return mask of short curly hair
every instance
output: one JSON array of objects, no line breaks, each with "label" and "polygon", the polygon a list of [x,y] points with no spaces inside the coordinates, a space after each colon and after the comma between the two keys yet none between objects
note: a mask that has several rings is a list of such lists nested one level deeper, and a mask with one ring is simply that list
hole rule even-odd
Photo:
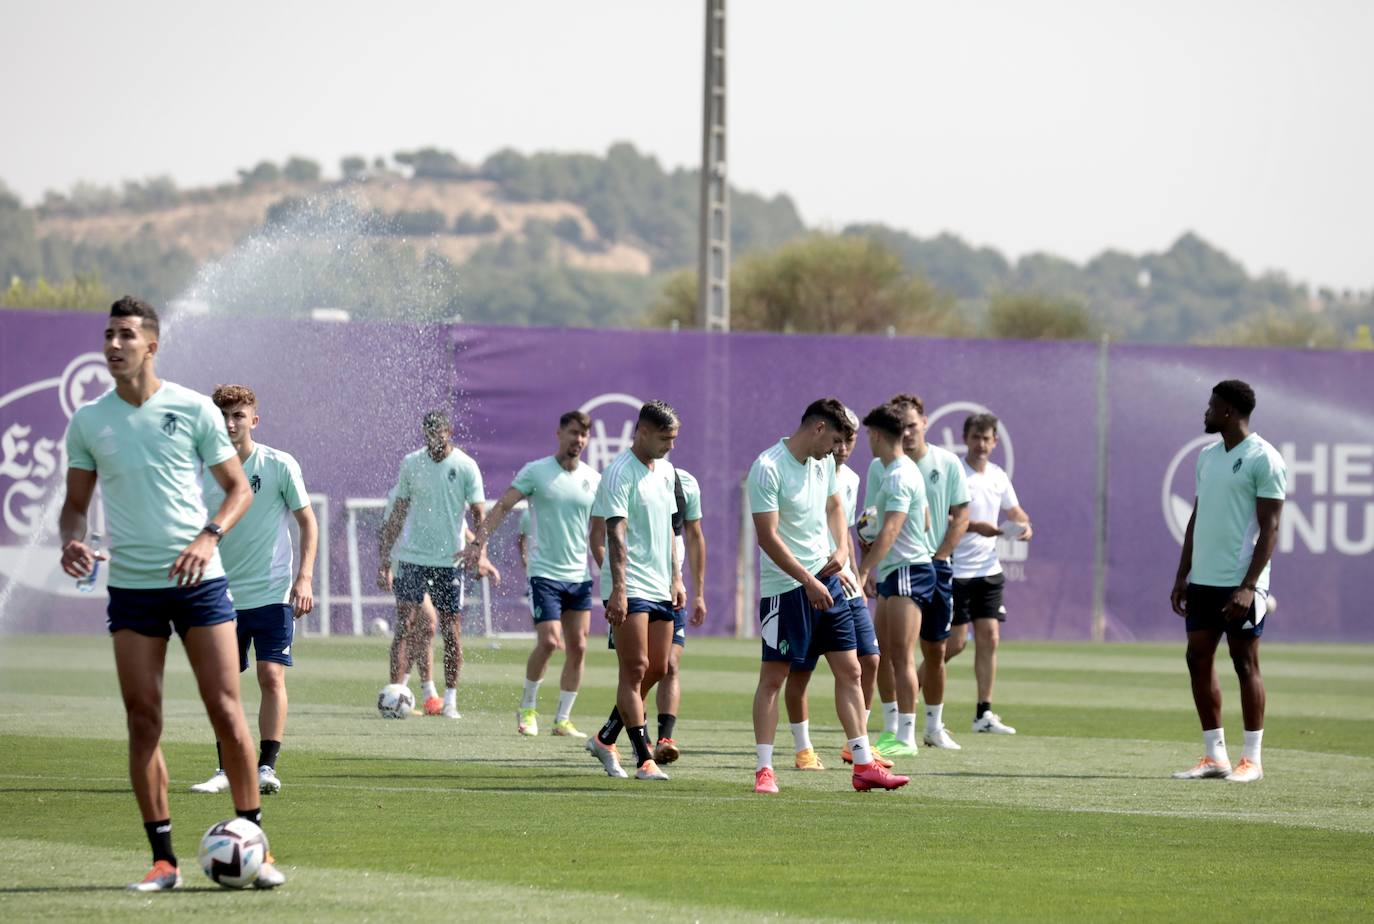
[{"label": "short curly hair", "polygon": [[257,408],[257,400],[254,392],[247,386],[236,384],[228,384],[224,385],[217,385],[212,395],[212,402],[223,411],[241,405],[247,405]]}]

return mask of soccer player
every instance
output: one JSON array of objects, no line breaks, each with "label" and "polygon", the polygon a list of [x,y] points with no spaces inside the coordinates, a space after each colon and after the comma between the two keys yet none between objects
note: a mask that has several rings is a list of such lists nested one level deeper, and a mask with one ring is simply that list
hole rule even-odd
[{"label": "soccer player", "polygon": [[[261,694],[259,713],[260,748],[258,779],[261,794],[279,793],[282,785],[275,771],[287,717],[285,669],[293,664],[292,648],[295,621],[313,610],[313,571],[318,539],[317,525],[298,462],[287,453],[256,442],[251,435],[260,422],[256,395],[244,385],[221,385],[213,392],[212,401],[221,410],[229,437],[252,489],[252,503],[233,531],[221,540],[220,551],[236,610],[240,672],[247,670],[249,646],[255,650],[257,679]],[[209,780],[191,787],[193,793],[219,793],[230,787],[221,758],[219,768]],[[207,506],[220,506],[224,493],[210,471],[204,473],[202,488]],[[291,570],[292,546],[288,522],[294,516],[301,536],[300,558],[293,581]],[[223,750],[216,742],[217,757]]]},{"label": "soccer player", "polygon": [[705,621],[707,608],[704,596],[705,580],[706,545],[702,528],[701,491],[696,478],[681,467],[675,469],[675,511],[673,517],[674,549],[679,575],[685,563],[690,565],[693,582],[691,615],[689,619],[685,605],[674,610],[674,628],[666,675],[657,683],[656,702],[658,718],[658,733],[654,751],[655,761],[662,764],[672,763],[680,757],[680,749],[673,737],[681,698],[680,679],[680,663],[685,648],[687,624],[699,628]]},{"label": "soccer player", "polygon": [[760,549],[760,609],[762,661],[753,709],[757,762],[754,792],[775,794],[778,790],[772,759],[778,696],[792,669],[810,673],[824,654],[835,678],[836,710],[854,760],[852,784],[856,790],[895,789],[909,782],[908,777],[893,775],[873,760],[863,721],[863,696],[852,614],[842,583],[849,547],[833,453],[853,432],[841,402],[828,397],[808,405],[795,432],[761,453],[751,467],[747,481],[750,508]]},{"label": "soccer player", "polygon": [[605,470],[592,509],[592,516],[605,520],[606,556],[601,568],[601,586],[606,618],[611,627],[619,665],[616,705],[600,731],[587,740],[586,749],[599,760],[608,776],[625,778],[615,743],[622,728],[628,728],[640,780],[668,780],[651,753],[647,736],[644,693],[666,674],[675,626],[674,612],[685,605],[685,591],[674,551],[672,520],[675,508],[674,469],[667,459],[681,428],[676,411],[664,401],[651,400],[640,408],[630,448],[619,454]]},{"label": "soccer player", "polygon": [[[879,648],[872,618],[868,608],[862,584],[852,572],[851,565],[858,562],[851,531],[856,522],[860,477],[847,463],[856,443],[860,421],[847,406],[844,413],[853,433],[833,452],[836,464],[836,480],[839,487],[846,526],[845,537],[849,542],[848,561],[843,572],[852,583],[843,587],[853,616],[864,699],[864,723],[866,731],[879,661]],[[824,766],[817,756],[809,736],[809,711],[806,692],[812,673],[792,670],[783,691],[795,750],[795,765],[798,770],[823,770]],[[840,754],[846,763],[852,763],[852,756],[846,746]],[[889,760],[875,755],[875,760],[887,767],[893,766]]]},{"label": "soccer player", "polygon": [[923,626],[923,609],[931,608],[936,591],[936,573],[931,560],[934,549],[933,534],[930,528],[930,506],[924,480],[916,464],[902,451],[905,426],[902,407],[888,403],[873,409],[864,418],[875,463],[870,469],[866,493],[876,511],[880,528],[872,543],[865,549],[858,571],[858,580],[865,585],[874,574],[879,605],[877,624],[883,658],[891,670],[900,721],[894,742],[887,743],[885,757],[915,757],[919,752],[914,733],[919,684],[914,654]]},{"label": "soccer player", "polygon": [[[469,510],[475,528],[480,528],[486,507],[481,473],[475,461],[452,443],[453,426],[446,411],[431,411],[425,414],[421,425],[426,447],[404,456],[399,469],[395,504],[381,531],[378,584],[381,589],[394,591],[397,601],[397,633],[412,632],[425,655],[421,665],[425,714],[461,718],[456,706],[457,685],[462,663],[460,624],[464,585],[463,575],[455,563],[465,544],[464,509]],[[444,641],[445,695],[440,702],[432,678],[431,649],[435,626],[422,621],[421,606],[426,595],[432,600]],[[397,551],[398,573],[392,575],[390,554],[405,527],[404,540]],[[393,657],[391,682],[400,683],[403,675]]]},{"label": "soccer player", "polygon": [[[973,627],[975,642],[974,667],[977,689],[977,705],[971,731],[978,733],[1016,734],[1016,729],[1005,724],[991,706],[1001,622],[1007,617],[1002,595],[1004,580],[995,539],[1009,532],[1019,541],[1030,541],[1034,531],[1006,472],[988,458],[997,444],[998,419],[988,412],[970,415],[964,422],[963,437],[967,450],[963,465],[970,500],[968,531],[956,547],[954,557],[954,609],[953,628],[945,650],[946,663],[965,649],[970,622]],[[1016,525],[1014,532],[1000,529],[997,521],[1004,512],[1008,522]]]},{"label": "soccer player", "polygon": [[588,566],[588,538],[590,510],[602,476],[580,459],[587,445],[591,421],[582,411],[569,411],[559,418],[556,454],[526,464],[475,532],[475,539],[464,551],[464,561],[476,568],[487,542],[515,505],[528,498],[529,536],[521,554],[531,553],[526,568],[537,641],[527,661],[523,697],[516,713],[518,734],[537,736],[537,694],[553,652],[567,650],[560,682],[560,698],[551,734],[575,738],[587,738],[572,723],[570,716],[583,676],[592,602],[592,583]]},{"label": "soccer player", "polygon": [[[925,481],[931,514],[932,565],[936,574],[935,590],[927,606],[923,608],[920,641],[922,660],[917,674],[926,706],[923,739],[926,746],[958,750],[959,746],[948,733],[942,721],[944,690],[946,677],[944,648],[951,630],[953,613],[953,573],[951,559],[955,548],[967,529],[969,500],[961,460],[954,453],[926,441],[928,422],[921,397],[912,394],[898,394],[891,401],[903,415],[903,450],[916,463]],[[894,720],[888,699],[884,695],[885,731]],[[883,753],[891,741],[886,734],[879,739],[878,747]],[[881,690],[885,682],[885,668],[880,666],[878,681]],[[902,719],[899,715],[894,718],[899,732]]]},{"label": "soccer player", "polygon": [[[1186,656],[1195,704],[1203,730],[1205,754],[1193,768],[1173,774],[1176,779],[1224,778],[1234,782],[1254,782],[1263,778],[1261,752],[1266,697],[1257,654],[1267,615],[1270,560],[1276,546],[1286,486],[1286,469],[1280,453],[1249,428],[1249,418],[1257,402],[1252,387],[1240,380],[1225,380],[1214,386],[1204,417],[1204,432],[1221,435],[1221,440],[1203,449],[1196,464],[1196,500],[1186,531],[1171,599],[1173,611],[1186,620],[1187,642]],[[1223,634],[1239,681],[1244,731],[1242,758],[1232,769],[1225,744],[1221,715],[1221,694],[1213,660]]]},{"label": "soccer player", "polygon": [[[91,574],[97,559],[85,542],[89,504],[99,480],[111,534],[108,621],[128,727],[130,778],[153,855],[152,869],[131,890],[153,892],[181,887],[182,881],[172,845],[166,766],[160,746],[165,657],[172,628],[180,635],[210,721],[223,747],[222,757],[237,814],[261,825],[260,798],[250,732],[241,704],[234,613],[217,547],[220,539],[248,509],[252,493],[218,411],[206,396],[158,378],[155,367],[160,325],[156,309],[128,295],[113,303],[104,336],[104,354],[115,389],[75,411],[65,439],[68,462],[66,494],[59,521],[63,571],[77,579]],[[207,466],[226,496],[213,518],[208,516],[198,485],[200,465]],[[269,889],[286,881],[269,854],[253,884]]]}]

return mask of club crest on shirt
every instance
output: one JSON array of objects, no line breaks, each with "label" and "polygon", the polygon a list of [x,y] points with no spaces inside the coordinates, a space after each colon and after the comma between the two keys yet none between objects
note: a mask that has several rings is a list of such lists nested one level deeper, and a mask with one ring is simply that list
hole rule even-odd
[{"label": "club crest on shirt", "polygon": [[457,474],[456,469],[449,469],[447,476],[449,481],[452,482],[456,480]]},{"label": "club crest on shirt", "polygon": [[255,494],[259,492],[261,485],[261,477],[256,474],[249,478],[249,482],[251,490]]},{"label": "club crest on shirt", "polygon": [[161,428],[166,435],[170,436],[175,435],[180,420],[176,414],[168,412],[163,415],[161,424]]},{"label": "club crest on shirt", "polygon": [[589,479],[584,478],[581,483],[584,491],[591,492],[591,487]]},{"label": "club crest on shirt", "polygon": [[935,484],[939,482],[940,478],[940,470],[932,470],[929,477],[932,483]]},{"label": "club crest on shirt", "polygon": [[1243,459],[1238,458],[1232,466],[1232,470],[1233,474],[1239,472],[1241,468],[1243,463]]}]

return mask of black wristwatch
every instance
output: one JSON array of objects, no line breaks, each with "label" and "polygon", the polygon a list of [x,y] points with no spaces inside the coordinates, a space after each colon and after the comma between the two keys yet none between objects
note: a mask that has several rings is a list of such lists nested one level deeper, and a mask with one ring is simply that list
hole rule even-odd
[{"label": "black wristwatch", "polygon": [[213,521],[208,523],[203,527],[202,532],[210,534],[215,538],[217,542],[221,541],[224,533],[223,527]]}]

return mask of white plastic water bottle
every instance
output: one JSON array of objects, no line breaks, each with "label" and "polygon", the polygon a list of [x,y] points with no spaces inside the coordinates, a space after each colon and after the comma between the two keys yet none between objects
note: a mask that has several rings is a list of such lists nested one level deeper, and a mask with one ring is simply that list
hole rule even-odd
[{"label": "white plastic water bottle", "polygon": [[103,558],[102,539],[100,533],[92,533],[86,544],[94,559],[90,572],[86,575],[77,579],[76,584],[77,590],[83,593],[90,593],[94,590],[101,562]]}]

